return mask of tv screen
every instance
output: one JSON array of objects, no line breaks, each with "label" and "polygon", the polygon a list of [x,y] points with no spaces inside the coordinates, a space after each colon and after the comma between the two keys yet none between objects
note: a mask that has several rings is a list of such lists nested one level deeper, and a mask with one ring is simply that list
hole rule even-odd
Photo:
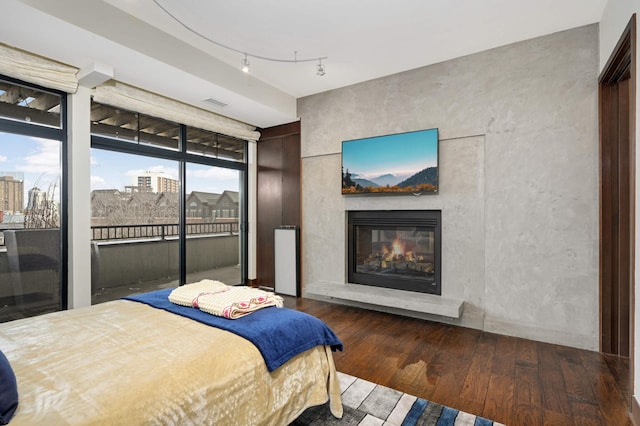
[{"label": "tv screen", "polygon": [[438,193],[438,128],[352,140],[342,141],[342,194],[409,194]]}]

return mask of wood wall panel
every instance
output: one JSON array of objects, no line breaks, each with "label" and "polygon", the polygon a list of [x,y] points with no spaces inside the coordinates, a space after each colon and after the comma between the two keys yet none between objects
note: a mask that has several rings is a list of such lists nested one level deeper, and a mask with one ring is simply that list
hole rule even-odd
[{"label": "wood wall panel", "polygon": [[300,200],[300,123],[296,122],[261,130],[262,137],[257,144],[257,238],[256,281],[259,286],[274,287],[275,278],[274,263],[274,230],[283,225],[293,225],[301,227]]},{"label": "wood wall panel", "polygon": [[290,135],[282,138],[282,201],[282,225],[293,225],[300,226],[300,216],[301,186],[300,177],[301,173],[300,166],[300,135]]},{"label": "wood wall panel", "polygon": [[257,214],[257,264],[257,284],[272,286],[274,281],[273,229],[280,225],[282,214],[282,205],[281,142],[278,138],[259,142],[258,147]]}]

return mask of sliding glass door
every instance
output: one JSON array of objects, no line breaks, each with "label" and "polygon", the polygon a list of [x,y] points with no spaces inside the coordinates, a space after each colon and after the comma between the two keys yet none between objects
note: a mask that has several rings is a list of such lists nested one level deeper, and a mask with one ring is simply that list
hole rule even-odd
[{"label": "sliding glass door", "polygon": [[185,209],[187,213],[186,222],[186,282],[194,282],[206,278],[218,280],[230,285],[242,283],[241,258],[241,250],[242,246],[240,229],[241,209],[241,184],[240,171],[190,163],[186,167],[186,192]]},{"label": "sliding glass door", "polygon": [[246,236],[242,225],[245,221],[246,142],[237,139],[100,104],[92,103],[92,140],[91,209],[92,243],[98,260],[92,280],[93,304],[128,295],[193,282],[205,278],[219,280],[231,285],[244,283],[246,275]]}]

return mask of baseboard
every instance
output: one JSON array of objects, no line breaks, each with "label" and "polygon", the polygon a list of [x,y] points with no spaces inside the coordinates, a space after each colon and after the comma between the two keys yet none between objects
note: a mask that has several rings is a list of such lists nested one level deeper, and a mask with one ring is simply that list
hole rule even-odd
[{"label": "baseboard", "polygon": [[598,351],[598,341],[596,335],[589,335],[581,334],[575,331],[559,330],[544,328],[529,324],[512,321],[507,321],[487,315],[485,318],[483,330],[489,332],[523,338],[546,343],[556,344],[593,351]]},{"label": "baseboard", "polygon": [[257,279],[247,279],[247,286],[252,287],[258,287],[258,284]]},{"label": "baseboard", "polygon": [[637,399],[633,395],[631,402],[631,411],[630,416],[632,423],[636,426],[640,426],[640,404]]}]

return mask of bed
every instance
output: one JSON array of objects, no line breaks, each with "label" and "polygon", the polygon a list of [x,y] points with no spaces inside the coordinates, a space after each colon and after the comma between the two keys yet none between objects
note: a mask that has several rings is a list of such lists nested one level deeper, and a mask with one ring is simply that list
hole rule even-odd
[{"label": "bed", "polygon": [[[9,361],[17,380],[20,403],[9,425],[94,425],[98,424],[227,425],[288,425],[308,407],[329,402],[332,414],[339,418],[342,414],[340,392],[330,344],[320,344],[269,367],[259,348],[244,337],[139,301],[118,300],[89,307],[54,313],[0,324],[0,349]],[[262,309],[260,315],[285,309],[272,307]],[[258,322],[257,312],[246,317]]]}]

